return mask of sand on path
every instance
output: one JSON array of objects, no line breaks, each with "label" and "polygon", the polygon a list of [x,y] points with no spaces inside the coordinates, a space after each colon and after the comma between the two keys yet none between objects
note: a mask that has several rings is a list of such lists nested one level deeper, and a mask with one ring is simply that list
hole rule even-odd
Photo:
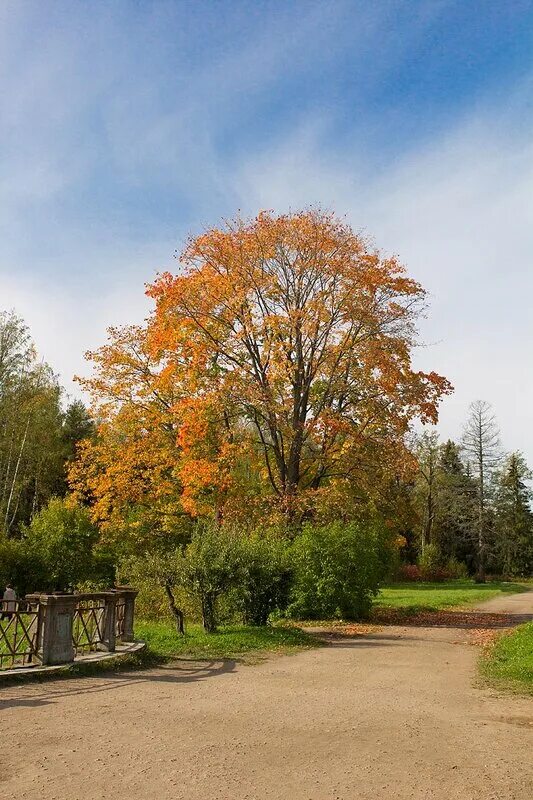
[{"label": "sand on path", "polygon": [[[480,651],[471,644],[470,631],[459,628],[384,627],[366,636],[334,640],[328,647],[274,658],[252,666],[229,661],[181,662],[152,670],[16,686],[0,688],[0,799],[5,800],[251,800],[529,800],[533,797],[533,698],[507,695],[477,685],[475,663]],[[533,613],[532,593],[494,599],[478,608],[522,615]]]}]

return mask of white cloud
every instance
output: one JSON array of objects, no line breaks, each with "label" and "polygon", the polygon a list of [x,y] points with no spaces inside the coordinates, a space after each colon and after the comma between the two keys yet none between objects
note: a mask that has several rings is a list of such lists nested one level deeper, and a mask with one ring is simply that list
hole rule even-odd
[{"label": "white cloud", "polygon": [[[241,208],[244,213],[321,204],[345,215],[356,228],[365,228],[385,250],[397,253],[431,294],[431,309],[421,333],[429,346],[417,352],[417,364],[446,374],[456,386],[456,394],[444,402],[441,427],[444,435],[458,436],[469,402],[480,396],[494,403],[507,447],[524,449],[533,464],[533,434],[528,418],[533,399],[533,379],[529,370],[532,343],[533,149],[531,118],[523,110],[531,87],[524,85],[496,107],[477,107],[451,130],[397,158],[336,139],[336,112],[349,103],[361,110],[366,133],[382,119],[365,112],[365,99],[417,46],[446,4],[433,2],[405,12],[404,25],[398,25],[398,3],[363,5],[356,29],[347,23],[353,3],[312,4],[313,12],[272,15],[238,48],[234,38],[215,37],[218,49],[188,61],[181,55],[189,36],[188,27],[165,19],[177,13],[173,4],[132,16],[127,4],[95,16],[89,9],[55,20],[40,39],[34,34],[50,12],[41,18],[14,5],[0,8],[0,86],[3,125],[0,134],[0,309],[14,307],[26,318],[40,350],[72,391],[71,376],[84,370],[83,352],[103,342],[107,324],[141,321],[149,307],[142,286],[158,269],[173,268],[172,253],[181,243],[192,218],[195,231]],[[317,114],[317,103],[312,104],[312,121],[297,121],[299,96],[286,120],[265,119],[265,134],[253,125],[258,100],[300,75],[312,81],[321,68],[333,70],[340,53],[350,51],[351,94]],[[116,192],[100,214],[95,175],[103,180],[110,169],[109,192]],[[155,207],[144,225],[136,225],[142,213],[130,197],[151,198]],[[242,125],[247,143],[241,150],[227,145],[233,136],[236,142]],[[158,222],[168,203],[176,217],[175,224]],[[177,31],[177,40],[164,40],[166,23]],[[158,42],[165,41],[166,56],[161,54]]]},{"label": "white cloud", "polygon": [[411,153],[376,175],[357,151],[328,152],[322,145],[316,121],[295,134],[294,138],[243,163],[238,177],[243,206],[251,210],[260,207],[282,210],[317,203],[343,214],[356,229],[364,228],[384,251],[398,253],[410,271],[430,293],[429,317],[422,324],[422,336],[427,345],[416,352],[416,364],[443,373],[455,384],[455,394],[443,402],[440,427],[443,436],[458,437],[470,402],[481,397],[494,404],[507,448],[524,450],[533,463],[533,432],[529,417],[533,399],[533,374],[529,369],[533,339],[533,270],[531,263],[533,248],[533,131],[513,126],[513,120],[477,110],[476,115],[421,151]]}]

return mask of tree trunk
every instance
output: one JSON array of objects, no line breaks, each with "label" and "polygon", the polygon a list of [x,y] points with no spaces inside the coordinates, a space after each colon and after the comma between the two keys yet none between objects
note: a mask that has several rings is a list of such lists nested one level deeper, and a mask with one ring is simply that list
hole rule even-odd
[{"label": "tree trunk", "polygon": [[485,494],[484,455],[481,425],[480,423],[479,436],[479,457],[478,461],[479,477],[479,507],[478,511],[479,515],[478,526],[478,558],[477,571],[475,579],[476,583],[486,583],[485,562]]},{"label": "tree trunk", "polygon": [[165,584],[165,591],[168,601],[170,610],[175,620],[177,630],[180,635],[185,634],[184,623],[184,612],[176,606],[175,599],[172,590],[172,586],[168,580]]},{"label": "tree trunk", "polygon": [[207,633],[212,633],[216,631],[215,607],[215,598],[209,593],[202,597],[201,605],[202,611],[202,621],[204,629]]}]

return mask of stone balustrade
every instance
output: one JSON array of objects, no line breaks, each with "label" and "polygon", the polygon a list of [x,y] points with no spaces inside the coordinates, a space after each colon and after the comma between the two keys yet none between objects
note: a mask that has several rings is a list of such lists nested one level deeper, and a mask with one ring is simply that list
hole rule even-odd
[{"label": "stone balustrade", "polygon": [[16,609],[9,615],[9,619],[0,621],[0,652],[5,651],[4,662],[0,666],[5,668],[40,664],[45,665],[71,664],[79,655],[100,650],[114,652],[118,642],[133,642],[134,609],[137,591],[131,587],[121,586],[104,592],[65,594],[46,594],[36,593],[27,595],[24,601],[16,602]]}]

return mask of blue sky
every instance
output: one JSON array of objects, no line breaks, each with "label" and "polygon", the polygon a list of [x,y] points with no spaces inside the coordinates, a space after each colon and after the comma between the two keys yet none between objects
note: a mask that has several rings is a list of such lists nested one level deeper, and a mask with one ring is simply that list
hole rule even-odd
[{"label": "blue sky", "polygon": [[3,0],[0,10],[0,308],[15,308],[27,319],[40,350],[72,392],[72,373],[85,371],[82,353],[103,343],[106,325],[141,320],[149,309],[142,287],[158,270],[177,268],[172,256],[187,236],[236,213],[253,214],[261,208],[283,210],[316,204],[333,209],[372,236],[385,251],[397,253],[431,294],[431,310],[421,329],[426,346],[415,354],[418,365],[447,374],[457,391],[442,407],[442,434],[458,436],[469,401],[480,397],[493,402],[507,447],[523,449],[533,463],[533,404],[531,295],[533,287],[533,3],[528,0],[413,1],[255,2],[34,2]]}]

